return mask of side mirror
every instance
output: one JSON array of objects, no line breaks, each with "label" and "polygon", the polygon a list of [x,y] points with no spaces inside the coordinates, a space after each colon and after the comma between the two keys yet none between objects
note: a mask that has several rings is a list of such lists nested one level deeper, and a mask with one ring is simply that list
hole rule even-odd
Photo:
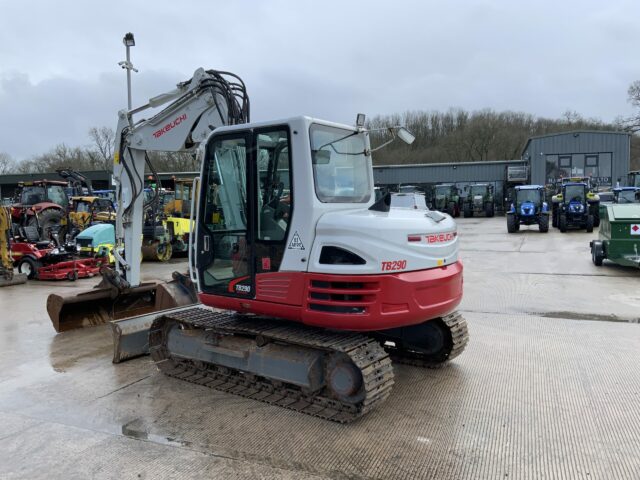
[{"label": "side mirror", "polygon": [[367,156],[371,153],[376,151],[388,145],[394,141],[396,137],[400,138],[404,142],[408,144],[412,144],[415,140],[415,136],[404,127],[400,126],[394,126],[396,127],[381,128],[377,129],[369,130],[370,132],[375,131],[387,130],[392,134],[392,138],[378,146],[365,153]]},{"label": "side mirror", "polygon": [[313,164],[317,165],[321,164],[322,165],[330,163],[331,155],[331,150],[318,150],[316,151],[312,151],[312,160]]},{"label": "side mirror", "polygon": [[396,132],[396,135],[403,141],[407,144],[412,144],[415,140],[415,136],[404,127],[399,127]]}]

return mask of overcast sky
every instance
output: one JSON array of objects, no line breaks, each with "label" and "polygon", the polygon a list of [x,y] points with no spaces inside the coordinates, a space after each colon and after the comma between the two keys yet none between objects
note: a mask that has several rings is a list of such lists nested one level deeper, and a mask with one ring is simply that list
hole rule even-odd
[{"label": "overcast sky", "polygon": [[115,127],[117,111],[126,106],[126,76],[117,64],[125,55],[122,37],[128,31],[135,33],[136,43],[131,58],[140,72],[133,75],[134,106],[173,87],[176,82],[190,78],[196,67],[229,70],[241,76],[247,85],[252,107],[252,120],[265,120],[304,114],[352,124],[358,111],[372,115],[417,110],[446,110],[452,107],[521,111],[556,118],[568,109],[607,121],[632,112],[625,95],[629,83],[640,78],[640,60],[637,53],[640,36],[640,4],[639,0],[479,1],[259,1],[138,1],[0,0],[0,150],[20,160],[43,152],[62,142],[72,146],[88,144],[87,130],[94,125]]}]

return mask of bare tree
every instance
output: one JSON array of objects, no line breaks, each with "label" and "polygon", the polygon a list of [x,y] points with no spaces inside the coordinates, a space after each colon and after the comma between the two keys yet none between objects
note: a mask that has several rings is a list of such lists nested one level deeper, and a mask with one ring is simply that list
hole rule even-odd
[{"label": "bare tree", "polygon": [[94,157],[94,161],[102,166],[102,169],[106,170],[110,170],[112,166],[114,149],[115,135],[113,129],[106,127],[96,128],[98,127],[92,127],[89,131],[89,136],[92,142],[92,146],[88,152],[90,156]]},{"label": "bare tree", "polygon": [[628,118],[622,120],[622,123],[626,129],[634,133],[640,131],[640,80],[635,80],[629,87],[627,92],[628,94],[628,101],[635,107],[639,109],[634,115]]},{"label": "bare tree", "polygon": [[17,165],[13,158],[9,154],[4,152],[0,152],[0,174],[3,175],[16,172]]}]

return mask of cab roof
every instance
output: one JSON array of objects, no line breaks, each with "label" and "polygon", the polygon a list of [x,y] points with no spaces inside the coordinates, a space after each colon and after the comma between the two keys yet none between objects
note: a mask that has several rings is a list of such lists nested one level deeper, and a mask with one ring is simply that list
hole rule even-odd
[{"label": "cab roof", "polygon": [[612,189],[613,192],[630,191],[639,191],[640,189],[640,187],[634,187],[628,186],[626,187],[616,187]]},{"label": "cab roof", "polygon": [[532,190],[543,189],[544,187],[540,185],[520,185],[515,187],[516,190]]}]

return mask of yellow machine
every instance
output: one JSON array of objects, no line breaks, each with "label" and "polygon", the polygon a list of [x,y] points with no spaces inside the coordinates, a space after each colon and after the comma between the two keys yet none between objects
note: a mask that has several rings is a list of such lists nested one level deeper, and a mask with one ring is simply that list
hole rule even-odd
[{"label": "yellow machine", "polygon": [[14,274],[13,261],[10,253],[11,221],[11,217],[7,208],[0,205],[0,286],[16,285],[26,283],[27,279],[27,274]]},{"label": "yellow machine", "polygon": [[178,253],[187,252],[188,248],[188,239],[193,227],[193,222],[190,218],[190,210],[193,193],[193,179],[180,178],[182,179],[175,179],[175,189],[174,198],[165,204],[163,211],[165,216],[164,224],[170,235],[173,253]]},{"label": "yellow machine", "polygon": [[72,208],[69,214],[69,220],[73,228],[82,231],[91,225],[92,222],[115,223],[115,210],[111,201],[108,199],[96,196],[78,196],[76,197],[71,197]]}]

